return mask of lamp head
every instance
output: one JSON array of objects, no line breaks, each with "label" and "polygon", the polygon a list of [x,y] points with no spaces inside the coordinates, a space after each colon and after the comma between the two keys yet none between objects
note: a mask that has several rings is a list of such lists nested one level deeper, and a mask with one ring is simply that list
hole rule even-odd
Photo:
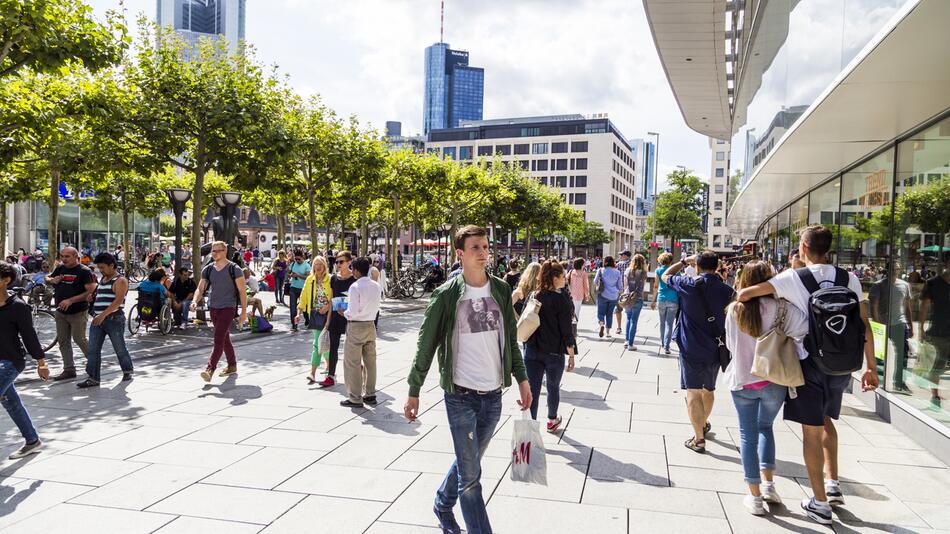
[{"label": "lamp head", "polygon": [[227,191],[220,194],[225,205],[231,206],[235,206],[239,204],[242,197],[242,193],[233,191]]},{"label": "lamp head", "polygon": [[176,188],[165,190],[170,200],[174,203],[184,203],[189,201],[191,197],[192,193],[189,189]]}]

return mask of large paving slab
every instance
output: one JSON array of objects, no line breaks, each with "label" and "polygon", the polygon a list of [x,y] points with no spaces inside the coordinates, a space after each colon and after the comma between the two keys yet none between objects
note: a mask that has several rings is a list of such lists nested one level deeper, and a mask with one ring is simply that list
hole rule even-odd
[{"label": "large paving slab", "polygon": [[[18,385],[46,446],[36,457],[0,463],[0,528],[5,532],[116,532],[174,534],[197,532],[379,534],[439,534],[432,508],[435,493],[454,459],[451,434],[434,369],[423,388],[421,420],[408,424],[401,415],[421,312],[414,309],[381,317],[379,348],[379,407],[352,410],[340,407],[344,386],[322,389],[306,384],[312,339],[309,332],[287,333],[284,315],[274,335],[237,338],[240,375],[205,384],[198,376],[208,353],[199,333],[189,337],[169,336],[170,354],[136,361],[136,378],[130,383],[118,383],[118,368],[107,362],[104,388],[77,391],[72,383]],[[624,350],[620,339],[600,340],[593,330],[593,309],[583,308],[578,368],[564,377],[560,409],[565,424],[557,434],[541,433],[547,452],[547,487],[510,481],[512,423],[521,417],[514,388],[503,394],[503,415],[482,459],[482,490],[495,532],[595,533],[672,532],[829,532],[803,516],[797,502],[811,494],[801,458],[801,429],[778,418],[774,425],[777,447],[776,485],[785,502],[762,517],[751,517],[741,503],[747,487],[742,478],[737,418],[729,395],[721,388],[714,408],[707,455],[698,455],[682,446],[692,431],[687,419],[684,393],[679,390],[677,356],[658,353],[656,312],[644,309],[637,335],[638,351]],[[847,504],[836,509],[836,531],[921,533],[950,528],[950,469],[848,395],[839,425],[841,481]],[[10,454],[22,441],[10,419],[0,418],[0,454]],[[139,349],[160,343],[147,338],[136,342]]]}]

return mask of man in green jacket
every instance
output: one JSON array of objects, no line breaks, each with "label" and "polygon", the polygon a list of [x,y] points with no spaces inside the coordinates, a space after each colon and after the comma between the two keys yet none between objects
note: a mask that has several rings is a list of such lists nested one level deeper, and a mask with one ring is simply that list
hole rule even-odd
[{"label": "man in green jacket", "polygon": [[462,273],[433,291],[420,331],[417,350],[408,380],[410,388],[404,411],[410,421],[415,421],[419,410],[419,393],[437,351],[440,376],[456,457],[436,495],[434,510],[443,533],[458,534],[461,530],[453,514],[453,506],[459,501],[468,534],[488,534],[492,532],[481,490],[480,478],[481,472],[480,461],[500,420],[502,388],[510,386],[513,375],[519,385],[521,410],[530,409],[532,398],[523,360],[517,343],[517,328],[508,283],[487,274],[486,266],[490,256],[486,228],[470,225],[462,228],[456,233],[453,243],[462,266]]}]

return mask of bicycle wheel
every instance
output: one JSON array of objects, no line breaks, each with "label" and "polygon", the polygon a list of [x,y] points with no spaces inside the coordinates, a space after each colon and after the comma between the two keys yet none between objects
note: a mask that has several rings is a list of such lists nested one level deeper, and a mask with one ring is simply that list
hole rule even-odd
[{"label": "bicycle wheel", "polygon": [[57,343],[55,318],[52,312],[40,309],[35,309],[33,313],[33,325],[42,348],[44,352],[51,350]]},{"label": "bicycle wheel", "polygon": [[131,335],[136,335],[141,325],[141,320],[137,306],[133,306],[130,310],[128,315],[127,326],[128,330]]},{"label": "bicycle wheel", "polygon": [[173,322],[173,317],[172,308],[166,305],[162,307],[159,320],[159,330],[162,335],[166,335],[172,330]]},{"label": "bicycle wheel", "polygon": [[146,271],[142,267],[136,266],[131,269],[129,276],[129,281],[134,283],[138,283],[144,280],[147,276]]}]

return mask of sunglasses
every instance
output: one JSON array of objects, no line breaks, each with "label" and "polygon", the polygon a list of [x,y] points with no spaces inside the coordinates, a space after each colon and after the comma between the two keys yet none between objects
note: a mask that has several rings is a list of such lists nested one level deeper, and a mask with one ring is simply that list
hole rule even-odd
[{"label": "sunglasses", "polygon": [[212,249],[211,251],[212,253],[217,252],[221,253],[226,252],[226,249]]}]

